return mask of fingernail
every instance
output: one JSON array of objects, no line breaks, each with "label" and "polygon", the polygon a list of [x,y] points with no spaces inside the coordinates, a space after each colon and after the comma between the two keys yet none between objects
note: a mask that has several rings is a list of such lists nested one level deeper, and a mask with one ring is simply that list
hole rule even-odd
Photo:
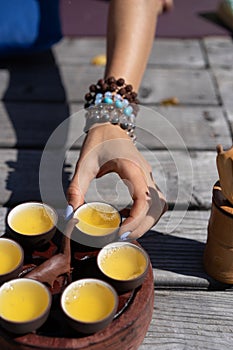
[{"label": "fingernail", "polygon": [[65,211],[65,220],[67,221],[71,219],[73,215],[73,207],[70,205],[68,205]]},{"label": "fingernail", "polygon": [[131,231],[128,231],[124,233],[120,236],[120,241],[124,241],[127,240],[128,237],[131,233]]}]

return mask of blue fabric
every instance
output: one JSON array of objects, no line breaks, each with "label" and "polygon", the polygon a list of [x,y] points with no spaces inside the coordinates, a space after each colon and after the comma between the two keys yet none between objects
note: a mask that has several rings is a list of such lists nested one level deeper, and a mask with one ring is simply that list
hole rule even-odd
[{"label": "blue fabric", "polygon": [[0,55],[27,53],[35,52],[45,50],[51,47],[56,42],[60,40],[62,36],[59,14],[59,0],[0,0]]}]

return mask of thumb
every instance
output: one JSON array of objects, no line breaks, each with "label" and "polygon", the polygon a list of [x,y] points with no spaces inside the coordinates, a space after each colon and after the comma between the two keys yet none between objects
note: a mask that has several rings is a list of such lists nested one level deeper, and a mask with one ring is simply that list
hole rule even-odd
[{"label": "thumb", "polygon": [[90,182],[94,179],[95,175],[90,169],[82,167],[83,171],[77,169],[72,180],[68,188],[66,196],[67,198],[68,204],[72,206],[74,210],[84,203],[85,200],[85,196],[88,189]]},{"label": "thumb", "polygon": [[67,191],[66,198],[67,196],[67,201],[70,206],[72,206],[73,210],[77,209],[78,207],[84,203],[84,193],[82,193],[78,187],[79,186],[72,182],[71,183]]}]

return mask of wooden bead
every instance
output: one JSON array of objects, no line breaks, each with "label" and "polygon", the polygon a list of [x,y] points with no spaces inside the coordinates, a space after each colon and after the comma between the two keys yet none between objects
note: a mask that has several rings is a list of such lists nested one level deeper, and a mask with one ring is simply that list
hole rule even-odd
[{"label": "wooden bead", "polygon": [[125,84],[125,80],[123,78],[119,78],[117,81],[117,85],[119,86],[123,86]]},{"label": "wooden bead", "polygon": [[124,97],[126,99],[130,102],[132,102],[132,99],[131,94],[127,94],[127,92]]},{"label": "wooden bead", "polygon": [[127,92],[131,92],[133,89],[132,85],[129,84],[128,86],[127,84],[125,88]]},{"label": "wooden bead", "polygon": [[92,84],[91,86],[90,84],[89,91],[92,92],[96,92],[96,85]]},{"label": "wooden bead", "polygon": [[120,88],[122,89],[119,89],[118,93],[123,96],[124,94],[125,96],[126,92],[125,88]]},{"label": "wooden bead", "polygon": [[113,92],[116,91],[117,87],[118,86],[114,83],[111,83],[109,87],[109,91]]},{"label": "wooden bead", "polygon": [[105,83],[104,79],[99,79],[97,83],[97,85],[101,87],[101,85],[102,87]]},{"label": "wooden bead", "polygon": [[85,98],[85,100],[89,101],[92,100],[93,97],[92,97],[91,93],[86,93]]},{"label": "wooden bead", "polygon": [[84,104],[84,108],[86,109],[86,108],[90,107],[90,104],[88,102]]},{"label": "wooden bead", "polygon": [[107,91],[108,90],[108,86],[105,82],[101,87],[101,92],[103,92],[103,93]]},{"label": "wooden bead", "polygon": [[116,79],[112,76],[110,77],[105,81],[110,85],[113,83],[116,83]]}]

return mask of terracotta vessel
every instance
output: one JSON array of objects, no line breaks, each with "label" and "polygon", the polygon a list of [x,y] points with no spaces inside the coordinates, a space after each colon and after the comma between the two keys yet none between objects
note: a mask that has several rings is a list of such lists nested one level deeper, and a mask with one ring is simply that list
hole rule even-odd
[{"label": "terracotta vessel", "polygon": [[208,226],[208,236],[204,254],[204,267],[207,273],[212,277],[221,282],[229,284],[233,284],[233,206],[224,195],[219,181],[213,186],[213,193],[211,213]]}]

